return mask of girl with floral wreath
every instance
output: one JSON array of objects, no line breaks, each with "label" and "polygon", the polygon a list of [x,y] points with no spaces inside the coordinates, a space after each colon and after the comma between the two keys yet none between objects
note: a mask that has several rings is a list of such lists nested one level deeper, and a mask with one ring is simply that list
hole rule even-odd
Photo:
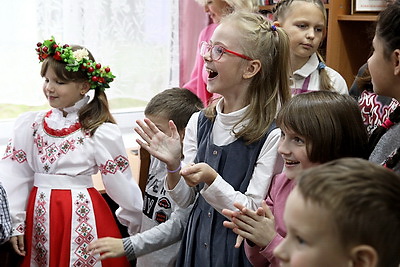
[{"label": "girl with floral wreath", "polygon": [[[59,45],[53,38],[37,44],[36,50],[42,63],[40,75],[44,78],[43,91],[52,109],[48,111],[28,112],[22,115],[16,120],[12,137],[7,146],[5,154],[0,163],[0,179],[8,193],[13,226],[11,242],[15,251],[24,258],[21,266],[130,266],[126,258],[108,259],[100,262],[87,248],[91,241],[100,237],[109,236],[120,237],[120,233],[109,207],[98,191],[93,186],[92,175],[100,171],[107,194],[121,207],[116,211],[120,222],[128,227],[130,232],[138,232],[141,221],[142,198],[140,189],[132,177],[121,134],[109,110],[105,90],[115,77],[108,66],[104,67],[97,63],[89,51],[81,46]],[[94,89],[94,96],[90,102],[87,94],[90,89]]]}]

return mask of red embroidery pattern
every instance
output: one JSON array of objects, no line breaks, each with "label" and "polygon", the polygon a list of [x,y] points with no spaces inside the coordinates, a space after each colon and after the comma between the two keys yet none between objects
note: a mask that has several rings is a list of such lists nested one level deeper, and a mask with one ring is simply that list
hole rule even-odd
[{"label": "red embroidery pattern", "polygon": [[51,165],[49,165],[45,162],[52,164],[61,156],[67,154],[67,153],[76,149],[76,144],[83,145],[84,143],[84,138],[78,136],[75,141],[75,139],[64,140],[61,144],[57,146],[54,142],[50,146],[47,141],[44,141],[44,138],[37,133],[34,142],[38,151],[38,155],[41,155],[40,160],[44,164],[43,169],[46,173],[51,169]]},{"label": "red embroidery pattern", "polygon": [[12,144],[12,140],[10,139],[7,144],[6,148],[5,153],[2,159],[4,159],[12,155],[13,149]]},{"label": "red embroidery pattern", "polygon": [[121,155],[119,155],[113,160],[109,160],[103,165],[102,163],[99,168],[99,169],[101,173],[105,175],[109,173],[114,174],[119,170],[119,171],[124,172],[129,166],[129,162],[127,158]]},{"label": "red embroidery pattern", "polygon": [[90,199],[83,193],[79,193],[75,202],[75,211],[78,216],[78,221],[79,223],[75,230],[78,235],[74,240],[78,246],[74,252],[79,258],[74,262],[72,266],[82,267],[83,266],[94,266],[96,263],[96,259],[87,250],[87,248],[92,241],[94,240],[94,236],[92,235],[93,227],[90,223],[88,214],[91,212],[90,207]]},{"label": "red embroidery pattern", "polygon": [[47,266],[47,254],[48,252],[45,245],[48,241],[45,234],[47,230],[46,227],[46,216],[45,218],[46,210],[46,198],[44,192],[40,192],[37,201],[37,206],[34,212],[34,218],[33,227],[34,231],[33,240],[33,253],[34,253],[33,257],[38,266]]},{"label": "red embroidery pattern", "polygon": [[60,148],[60,149],[63,154],[67,154],[68,151],[72,151],[75,150],[75,144],[74,146],[75,140],[65,140],[65,141],[61,143]]},{"label": "red embroidery pattern", "polygon": [[26,161],[27,159],[26,153],[22,149],[16,150],[15,149],[13,146],[12,141],[10,140],[7,145],[5,153],[2,159],[5,159],[9,157],[13,160],[17,161],[18,163],[22,163]]},{"label": "red embroidery pattern", "polygon": [[17,228],[14,230],[18,231],[18,232],[23,234],[25,231],[25,226],[23,224],[19,224]]},{"label": "red embroidery pattern", "polygon": [[53,144],[49,146],[44,149],[45,153],[41,158],[41,162],[44,163],[47,161],[51,162],[49,163],[54,163],[59,155],[59,150],[55,144],[53,142]]},{"label": "red embroidery pattern", "polygon": [[364,124],[367,125],[367,130],[370,134],[378,125],[380,125],[388,118],[390,113],[397,107],[398,103],[394,100],[388,105],[382,105],[382,103],[377,100],[378,96],[374,93],[363,91],[359,100],[359,104],[361,111],[363,119]]},{"label": "red embroidery pattern", "polygon": [[[48,126],[45,119],[43,119],[43,127],[46,133],[52,136],[59,137],[64,137],[73,133],[81,128],[81,126],[79,122],[77,122],[69,127],[68,128],[58,129],[53,129]],[[52,113],[51,109],[45,116],[47,119]]]},{"label": "red embroidery pattern", "polygon": [[46,148],[47,146],[48,145],[46,141],[44,141],[43,137],[37,134],[35,138],[34,139],[34,143],[36,146],[38,150],[38,154],[40,155],[44,153],[45,146]]}]

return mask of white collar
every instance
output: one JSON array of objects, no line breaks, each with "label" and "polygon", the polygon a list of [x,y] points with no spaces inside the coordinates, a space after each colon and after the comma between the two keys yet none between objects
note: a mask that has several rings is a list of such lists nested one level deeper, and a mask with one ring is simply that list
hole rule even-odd
[{"label": "white collar", "polygon": [[[52,109],[52,112],[50,116],[45,118],[47,124],[50,128],[55,129],[61,129],[66,128],[77,122],[79,118],[78,117],[78,112],[83,106],[87,104],[89,100],[89,96],[85,96],[80,100],[76,102],[73,106],[65,108],[62,110],[55,108]],[[63,111],[67,113],[66,117],[63,116]]]},{"label": "white collar", "polygon": [[307,77],[318,68],[319,62],[318,58],[315,52],[310,57],[308,61],[299,69],[293,72],[294,77],[297,75],[303,77],[301,78],[305,78]]},{"label": "white collar", "polygon": [[[218,102],[216,106],[216,113],[217,111],[216,122],[218,123],[222,126],[227,128],[227,129],[231,128],[232,129],[235,124],[243,118],[244,114],[248,108],[248,106],[246,106],[239,110],[228,113],[222,113],[223,103],[223,98],[221,98]],[[244,122],[242,122],[240,126],[237,127],[243,127]]]}]

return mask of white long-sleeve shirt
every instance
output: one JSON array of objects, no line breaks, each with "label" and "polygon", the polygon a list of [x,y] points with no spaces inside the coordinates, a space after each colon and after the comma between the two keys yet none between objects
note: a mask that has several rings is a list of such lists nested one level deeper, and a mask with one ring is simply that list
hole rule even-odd
[{"label": "white long-sleeve shirt", "polygon": [[[210,186],[205,185],[200,192],[207,202],[215,208],[219,213],[224,208],[235,210],[234,203],[237,202],[249,208],[254,209],[260,206],[261,202],[266,196],[272,177],[282,171],[283,165],[283,160],[277,151],[278,143],[280,136],[280,129],[277,128],[272,131],[267,138],[259,154],[253,174],[248,187],[244,194],[236,190],[219,175]],[[227,145],[237,140],[232,131],[233,126],[241,119],[247,108],[247,107],[237,111],[227,114],[221,113],[222,98],[217,105],[217,114],[212,131],[213,144],[220,146]],[[197,153],[197,128],[198,118],[200,113],[198,112],[191,117],[186,128],[183,146],[183,152],[184,156],[183,165],[193,163]],[[185,207],[194,202],[197,194],[195,188],[188,186],[182,176],[180,180],[173,189],[169,190],[167,184],[164,185],[172,197],[180,206]],[[244,127],[242,124],[237,127]]]}]

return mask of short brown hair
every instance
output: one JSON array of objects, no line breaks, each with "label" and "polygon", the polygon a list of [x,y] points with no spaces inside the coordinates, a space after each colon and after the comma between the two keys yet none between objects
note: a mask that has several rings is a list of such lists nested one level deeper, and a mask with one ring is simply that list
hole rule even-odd
[{"label": "short brown hair", "polygon": [[283,129],[289,129],[306,139],[308,157],[311,162],[322,163],[335,159],[343,157],[357,157],[366,158],[368,137],[357,102],[351,96],[329,91],[314,91],[312,92],[296,95],[285,105],[281,109],[277,117],[277,126]]},{"label": "short brown hair", "polygon": [[203,103],[195,94],[188,90],[183,88],[171,88],[163,91],[154,96],[147,105],[144,112],[146,116],[147,115],[162,116],[169,120],[173,121],[179,131],[185,129],[186,126],[192,114],[199,111],[203,108]]},{"label": "short brown hair", "polygon": [[341,158],[303,171],[297,181],[297,188],[304,200],[312,202],[331,212],[333,223],[338,231],[340,240],[346,250],[358,245],[368,245],[374,248],[378,255],[378,267],[398,267],[400,262],[400,176],[393,172],[377,164],[358,158]]}]

